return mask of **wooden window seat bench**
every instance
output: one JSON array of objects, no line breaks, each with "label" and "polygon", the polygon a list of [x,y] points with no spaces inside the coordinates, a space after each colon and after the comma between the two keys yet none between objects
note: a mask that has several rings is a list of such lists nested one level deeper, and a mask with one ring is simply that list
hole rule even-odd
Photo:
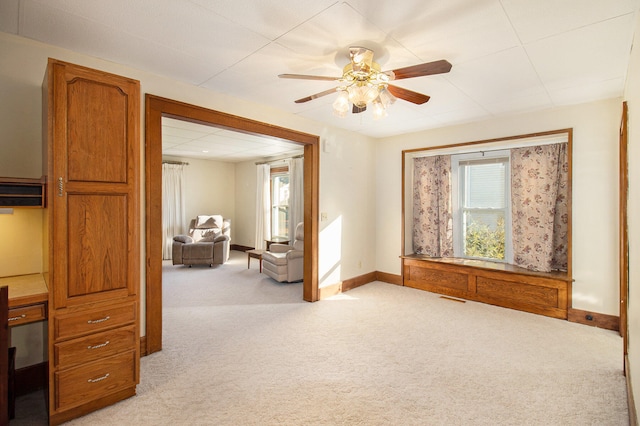
[{"label": "wooden window seat bench", "polygon": [[403,285],[409,287],[469,300],[481,302],[561,319],[567,319],[568,311],[571,306],[571,292],[572,280],[566,272],[536,272],[504,263],[457,258],[435,258],[414,254],[402,256],[403,268]]}]

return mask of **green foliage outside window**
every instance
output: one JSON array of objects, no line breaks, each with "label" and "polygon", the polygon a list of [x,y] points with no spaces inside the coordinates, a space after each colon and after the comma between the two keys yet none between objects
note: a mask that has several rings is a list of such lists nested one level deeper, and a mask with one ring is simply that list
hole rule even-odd
[{"label": "green foliage outside window", "polygon": [[465,253],[467,257],[472,257],[503,260],[505,257],[505,224],[503,218],[498,218],[496,228],[492,229],[487,225],[481,222],[472,221],[467,227],[465,242]]}]

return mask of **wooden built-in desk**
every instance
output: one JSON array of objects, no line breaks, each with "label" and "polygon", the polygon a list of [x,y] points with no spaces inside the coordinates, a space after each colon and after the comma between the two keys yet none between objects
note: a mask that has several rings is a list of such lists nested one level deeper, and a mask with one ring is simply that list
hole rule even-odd
[{"label": "wooden built-in desk", "polygon": [[[47,320],[48,288],[41,273],[0,278],[0,288],[8,286],[8,326],[10,327]],[[1,362],[3,373],[9,372],[8,377],[0,374],[0,381],[9,385],[7,391],[0,396],[3,401],[7,401],[7,413],[2,412],[2,416],[7,415],[7,418],[13,418],[15,411],[16,386],[20,383],[21,389],[29,389],[29,385],[22,384],[15,376],[15,348],[11,348],[9,358]],[[42,363],[43,368],[38,369],[41,373],[37,377],[42,377],[35,385],[46,385],[46,363]],[[11,331],[1,338],[6,340],[0,343],[0,348],[9,348]],[[5,417],[0,417],[1,424]],[[5,403],[1,404],[4,410]]]},{"label": "wooden built-in desk", "polygon": [[42,274],[31,274],[0,278],[0,287],[8,286],[9,302],[9,326],[14,326],[26,324],[39,321],[43,321],[47,319],[48,289]]}]

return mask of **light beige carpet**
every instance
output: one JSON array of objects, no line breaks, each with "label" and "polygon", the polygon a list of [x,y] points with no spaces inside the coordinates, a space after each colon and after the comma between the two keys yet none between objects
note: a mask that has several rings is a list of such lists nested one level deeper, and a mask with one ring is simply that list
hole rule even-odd
[{"label": "light beige carpet", "polygon": [[141,380],[137,396],[69,423],[76,425],[628,425],[625,382],[622,372],[622,342],[618,333],[473,302],[458,303],[430,293],[382,283],[372,283],[327,300],[312,304],[302,301],[302,284],[280,284],[258,273],[256,260],[248,270],[245,254],[233,252],[231,262],[215,268],[164,266],[164,350],[141,360]]}]

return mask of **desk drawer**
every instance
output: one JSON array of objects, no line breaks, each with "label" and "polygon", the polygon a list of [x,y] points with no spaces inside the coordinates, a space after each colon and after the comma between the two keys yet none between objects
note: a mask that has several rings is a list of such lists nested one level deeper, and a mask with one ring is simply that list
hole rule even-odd
[{"label": "desk drawer", "polygon": [[129,303],[88,310],[71,314],[65,314],[57,316],[54,318],[55,331],[54,339],[59,340],[81,336],[102,331],[132,323],[136,320],[136,303]]},{"label": "desk drawer", "polygon": [[18,307],[9,309],[8,316],[8,322],[9,326],[15,326],[29,323],[38,321],[42,321],[46,319],[46,308],[45,304],[30,305],[32,306]]},{"label": "desk drawer", "polygon": [[97,360],[123,352],[136,349],[135,325],[128,326],[71,340],[54,344],[54,366],[62,368],[68,368],[80,364]]},{"label": "desk drawer", "polygon": [[118,391],[134,386],[136,383],[135,350],[103,359],[92,363],[69,369],[56,372],[54,376],[56,393],[55,398],[55,410],[64,410],[84,404]]}]

